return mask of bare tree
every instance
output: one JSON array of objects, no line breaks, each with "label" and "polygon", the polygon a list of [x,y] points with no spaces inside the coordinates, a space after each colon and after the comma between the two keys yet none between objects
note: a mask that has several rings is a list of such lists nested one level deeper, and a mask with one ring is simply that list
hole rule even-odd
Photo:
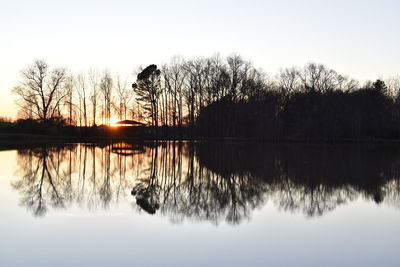
[{"label": "bare tree", "polygon": [[278,87],[281,94],[286,97],[291,95],[296,91],[300,90],[300,83],[299,70],[295,67],[291,67],[293,68],[287,68],[280,71],[278,78]]},{"label": "bare tree", "polygon": [[298,76],[302,82],[304,90],[307,91],[324,93],[335,90],[349,91],[353,91],[359,86],[358,82],[345,76],[339,74],[335,71],[321,64],[309,63],[302,70],[298,72]]},{"label": "bare tree", "polygon": [[69,125],[73,125],[73,116],[74,110],[73,95],[74,97],[73,91],[75,84],[75,80],[73,76],[74,75],[68,75],[65,82],[65,89],[67,93],[65,104],[67,106],[68,116],[68,123]]},{"label": "bare tree", "polygon": [[384,81],[387,86],[388,91],[387,89],[389,95],[394,99],[400,100],[400,76],[394,76]]},{"label": "bare tree", "polygon": [[185,76],[182,68],[185,61],[182,58],[174,57],[168,65],[167,64],[163,66],[163,75],[164,85],[166,89],[166,93],[170,94],[170,105],[171,105],[170,109],[172,125],[175,127],[176,125],[182,126],[183,108],[183,89]]},{"label": "bare tree", "polygon": [[102,93],[104,102],[103,103],[103,123],[110,125],[111,114],[112,94],[113,84],[113,80],[109,71],[105,71],[101,79],[100,84],[100,90]]},{"label": "bare tree", "polygon": [[198,59],[194,60],[191,60],[185,63],[183,68],[184,68],[186,79],[186,89],[184,94],[185,98],[186,105],[188,113],[188,123],[192,125],[195,123],[195,119],[200,112],[204,104],[205,74],[205,69],[207,65],[206,60],[202,59]]},{"label": "bare tree", "polygon": [[57,116],[60,110],[59,108],[63,100],[68,94],[67,90],[64,90],[64,84],[66,77],[66,70],[63,68],[55,68],[51,70],[48,65],[44,60],[36,60],[33,65],[22,71],[21,72],[22,80],[19,85],[13,88],[13,93],[19,96],[20,98],[17,103],[26,113],[32,113],[35,117],[44,122],[47,122]]},{"label": "bare tree", "polygon": [[91,89],[90,94],[90,98],[92,109],[92,125],[96,125],[97,115],[97,98],[99,83],[99,76],[97,71],[93,69],[90,69],[88,73],[88,76]]},{"label": "bare tree", "polygon": [[349,76],[344,76],[339,74],[336,76],[336,80],[337,86],[336,84],[336,89],[339,90],[346,92],[354,91],[355,90],[359,87],[359,85],[358,81],[355,80],[348,77]]},{"label": "bare tree", "polygon": [[245,79],[250,68],[251,68],[251,64],[248,62],[244,61],[242,57],[238,55],[233,55],[227,58],[228,67],[228,70],[231,78],[231,82],[230,95],[234,100],[237,97],[240,92],[240,88],[241,84]]},{"label": "bare tree", "polygon": [[128,105],[131,100],[133,96],[132,91],[128,89],[127,85],[127,81],[125,78],[124,80],[119,76],[117,76],[116,81],[116,95],[117,101],[114,106],[114,108],[116,111],[118,115],[118,119],[120,120],[128,118],[127,117]]},{"label": "bare tree", "polygon": [[81,72],[77,77],[77,91],[79,99],[79,102],[80,126],[84,126],[87,127],[88,125],[88,121],[87,102],[87,84],[85,75]]},{"label": "bare tree", "polygon": [[227,69],[227,65],[223,62],[218,54],[208,59],[207,60],[207,66],[205,76],[205,95],[206,93],[205,100],[205,105],[208,105],[215,101],[217,101],[227,95],[230,87],[230,77]]},{"label": "bare tree", "polygon": [[301,80],[306,91],[317,92],[324,92],[331,91],[336,89],[336,81],[337,73],[333,70],[326,68],[323,64],[310,63],[305,66],[301,72],[299,72],[299,76]]}]

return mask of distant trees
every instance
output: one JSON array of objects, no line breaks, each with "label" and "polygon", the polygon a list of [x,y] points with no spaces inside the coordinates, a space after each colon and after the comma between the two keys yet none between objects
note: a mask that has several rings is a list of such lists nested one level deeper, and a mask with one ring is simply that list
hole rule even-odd
[{"label": "distant trees", "polygon": [[164,82],[166,95],[170,97],[166,97],[167,101],[169,100],[168,106],[170,111],[169,114],[167,112],[167,116],[170,115],[169,123],[174,127],[177,126],[182,127],[183,123],[183,97],[184,88],[185,76],[182,64],[183,64],[183,59],[178,58],[174,58],[170,64],[165,64],[162,71],[163,75]]},{"label": "distant trees", "polygon": [[[110,125],[112,119],[134,119],[156,127],[165,125],[163,135],[171,127],[196,135],[209,136],[233,136],[267,138],[378,138],[383,136],[393,138],[400,137],[400,79],[395,77],[385,81],[381,79],[360,86],[358,82],[321,64],[309,63],[302,67],[285,68],[272,78],[238,55],[232,55],[224,58],[217,54],[211,57],[186,60],[180,57],[175,57],[159,69],[155,63],[138,70],[132,88],[128,88],[126,79],[107,71],[100,72],[95,70],[74,75],[61,68],[50,69],[44,61],[35,61],[33,65],[22,71],[22,81],[12,91],[21,97],[18,101],[24,117],[47,121],[57,118],[65,118],[69,125],[89,126],[101,123]],[[169,133],[179,133],[174,130]]]},{"label": "distant trees", "polygon": [[187,110],[187,120],[189,125],[194,125],[196,116],[199,112],[201,108],[204,94],[203,89],[203,79],[202,81],[204,71],[203,66],[204,68],[204,60],[199,59],[197,60],[192,60],[187,62],[183,65],[186,77],[185,103]]},{"label": "distant trees", "polygon": [[287,97],[291,95],[296,91],[299,91],[301,78],[300,80],[299,70],[298,70],[294,67],[290,68],[288,68],[281,70],[277,79],[277,85],[279,89],[279,91],[282,95],[283,97]]},{"label": "distant trees", "polygon": [[378,92],[382,94],[386,94],[387,92],[387,88],[386,84],[381,80],[379,79],[377,80],[373,83],[372,84],[373,89],[374,89]]},{"label": "distant trees", "polygon": [[246,93],[245,93],[243,84],[246,81],[247,75],[251,67],[251,66],[249,62],[245,62],[239,55],[234,55],[227,58],[228,68],[228,72],[230,76],[230,87],[229,94],[231,98],[235,100],[238,96],[240,98],[244,98],[246,97]]},{"label": "distant trees", "polygon": [[387,94],[394,99],[398,101],[400,96],[400,76],[394,76],[396,77],[392,77],[386,80],[385,79],[385,84],[387,87]]},{"label": "distant trees", "polygon": [[277,93],[272,90],[264,91],[259,97],[244,101],[218,101],[206,107],[200,116],[197,124],[202,136],[213,136],[250,137],[271,139],[318,140],[349,139],[353,140],[387,138],[395,139],[400,137],[400,130],[399,105],[394,99],[386,94],[387,88],[383,81],[378,80],[356,90],[349,90],[343,91],[334,86],[329,89],[315,89],[320,87],[313,87],[308,84],[301,85],[298,90],[290,94]]}]

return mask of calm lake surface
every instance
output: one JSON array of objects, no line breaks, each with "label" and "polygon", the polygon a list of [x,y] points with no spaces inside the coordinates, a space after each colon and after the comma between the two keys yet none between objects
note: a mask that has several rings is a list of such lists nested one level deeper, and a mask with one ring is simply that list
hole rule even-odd
[{"label": "calm lake surface", "polygon": [[22,266],[400,266],[400,145],[325,145],[238,143],[190,143],[164,142],[136,144],[69,144],[53,146],[22,147],[0,151],[0,267]]}]

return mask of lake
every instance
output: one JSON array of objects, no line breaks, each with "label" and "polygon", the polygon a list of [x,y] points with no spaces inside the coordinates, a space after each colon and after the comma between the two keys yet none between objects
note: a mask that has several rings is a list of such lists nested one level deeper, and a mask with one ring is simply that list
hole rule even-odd
[{"label": "lake", "polygon": [[146,143],[80,144],[67,144],[47,146],[24,146],[0,150],[0,266],[8,267],[17,266],[400,266],[400,260],[400,146],[385,144],[370,145],[237,143],[209,142],[150,142]]}]

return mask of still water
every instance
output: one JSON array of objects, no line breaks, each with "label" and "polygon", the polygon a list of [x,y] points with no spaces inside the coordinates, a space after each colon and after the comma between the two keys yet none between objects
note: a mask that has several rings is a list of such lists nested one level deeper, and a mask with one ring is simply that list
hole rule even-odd
[{"label": "still water", "polygon": [[296,144],[278,145],[254,143],[184,143],[165,142],[134,144],[68,144],[53,146],[19,147],[0,151],[0,267],[22,266],[400,266],[400,147],[391,145],[304,145]]}]

